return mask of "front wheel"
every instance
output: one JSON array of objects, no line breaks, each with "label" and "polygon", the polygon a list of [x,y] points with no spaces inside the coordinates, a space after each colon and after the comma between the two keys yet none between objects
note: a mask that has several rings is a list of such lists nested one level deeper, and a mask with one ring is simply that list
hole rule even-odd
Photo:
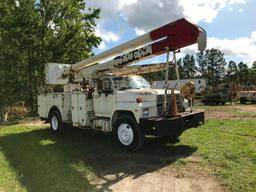
[{"label": "front wheel", "polygon": [[134,118],[127,115],[126,115],[119,117],[114,126],[113,132],[113,136],[115,141],[118,145],[124,149],[129,151],[133,151],[137,150],[142,147],[142,146],[144,142],[144,135],[140,129]]},{"label": "front wheel", "polygon": [[51,128],[52,131],[57,132],[61,130],[62,126],[63,125],[61,116],[59,112],[55,110],[51,112],[49,120],[50,120],[50,124]]}]

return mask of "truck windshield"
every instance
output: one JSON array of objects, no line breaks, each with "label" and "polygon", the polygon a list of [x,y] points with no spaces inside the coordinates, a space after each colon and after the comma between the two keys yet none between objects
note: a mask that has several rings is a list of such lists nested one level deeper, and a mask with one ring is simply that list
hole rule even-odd
[{"label": "truck windshield", "polygon": [[143,77],[139,76],[129,76],[125,77],[115,77],[113,78],[115,86],[115,88],[119,90],[132,89],[149,88],[150,88],[150,85]]}]

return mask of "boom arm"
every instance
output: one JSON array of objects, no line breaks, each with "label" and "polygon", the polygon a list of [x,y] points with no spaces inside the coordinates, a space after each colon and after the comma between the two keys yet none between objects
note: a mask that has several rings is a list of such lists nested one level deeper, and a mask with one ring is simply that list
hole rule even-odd
[{"label": "boom arm", "polygon": [[64,85],[73,80],[79,82],[81,78],[88,76],[98,71],[102,71],[111,70],[124,67],[135,62],[155,56],[165,53],[168,50],[173,51],[193,44],[198,43],[198,50],[203,51],[206,47],[206,32],[200,27],[189,22],[183,18],[165,25],[150,32],[125,43],[97,55],[81,61],[72,65],[58,64],[54,64],[54,63],[46,65],[46,83],[55,85],[60,84]]},{"label": "boom arm", "polygon": [[[171,51],[179,49],[193,44],[198,42],[198,47],[202,52],[206,47],[206,32],[201,28],[189,22],[184,18],[176,21],[163,26],[139,37],[133,40],[127,42],[93,57],[83,60],[77,63],[72,65],[72,71],[78,71],[86,67],[102,62],[102,61],[115,56],[117,57],[109,62],[105,63],[105,66],[102,66],[102,68],[106,68],[118,66],[121,67],[120,65],[130,64],[139,60],[146,59],[146,58],[162,54],[166,52],[167,46]],[[146,44],[146,46],[122,55],[121,56],[117,56],[129,50],[137,48]]]}]

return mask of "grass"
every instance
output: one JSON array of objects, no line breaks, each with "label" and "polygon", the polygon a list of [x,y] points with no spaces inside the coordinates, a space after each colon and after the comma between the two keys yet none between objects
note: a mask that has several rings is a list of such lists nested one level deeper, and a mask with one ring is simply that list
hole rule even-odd
[{"label": "grass", "polygon": [[[243,120],[234,119],[230,120],[210,120],[204,125],[196,129],[192,129],[188,130],[180,137],[180,141],[174,144],[164,143],[161,139],[153,138],[148,138],[144,147],[141,151],[134,153],[125,153],[113,144],[110,136],[99,133],[78,129],[68,130],[60,134],[53,134],[46,125],[42,126],[25,124],[11,125],[0,127],[0,192],[19,191],[25,192],[32,191],[40,192],[47,191],[59,191],[63,192],[68,191],[109,191],[112,184],[121,180],[128,175],[134,175],[135,178],[150,172],[159,170],[163,167],[168,166],[182,168],[189,162],[186,157],[193,156],[197,156],[201,157],[200,166],[204,167],[209,167],[221,183],[230,191],[236,192],[255,191],[256,187],[256,119]],[[105,182],[94,184],[88,182],[95,178],[101,178]],[[115,180],[108,180],[103,176],[108,175],[115,175]]]},{"label": "grass", "polygon": [[43,127],[33,126],[28,127],[26,126],[19,125],[15,126],[2,127],[0,130],[0,144],[1,148],[0,159],[0,168],[1,172],[0,177],[0,191],[19,191],[90,191],[94,191],[93,187],[76,171],[73,165],[74,162],[70,159],[70,153],[72,153],[72,143],[67,144],[64,142],[58,143],[59,138],[49,134],[50,132]]},{"label": "grass", "polygon": [[[123,151],[114,145],[110,136],[99,133],[79,129],[67,130],[61,134],[54,134],[45,126],[9,125],[11,126],[1,126],[0,131],[0,191],[25,191],[23,192],[32,191],[39,192],[48,191],[60,192],[99,191],[109,191],[112,184],[121,180],[128,175],[132,175],[136,178],[147,173],[158,170],[173,163],[180,157],[185,157],[189,156],[196,151],[196,148],[189,146],[180,144],[176,146],[168,146],[158,139],[148,139],[146,146],[142,151],[135,153],[128,153]],[[92,185],[89,181],[95,178],[102,178],[104,182]],[[105,178],[106,175],[114,175],[116,178],[110,181]]]},{"label": "grass", "polygon": [[256,120],[227,120],[223,121],[217,120],[210,120],[199,129],[191,129],[181,136],[181,144],[189,145],[198,148],[195,154],[203,157],[202,165],[213,167],[214,173],[219,179],[219,181],[231,191],[238,192],[251,191],[255,191],[256,187],[256,138]]}]

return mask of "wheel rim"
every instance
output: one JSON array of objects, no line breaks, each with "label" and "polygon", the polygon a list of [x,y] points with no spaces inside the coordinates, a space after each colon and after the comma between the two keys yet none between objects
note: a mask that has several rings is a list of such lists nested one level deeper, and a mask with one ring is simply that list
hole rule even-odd
[{"label": "wheel rim", "polygon": [[130,125],[126,123],[123,123],[119,125],[118,130],[118,136],[119,140],[122,144],[127,146],[131,144],[132,143],[134,138],[134,134],[132,129]]},{"label": "wheel rim", "polygon": [[55,131],[59,130],[58,129],[58,120],[56,116],[52,116],[51,123],[52,129]]}]

